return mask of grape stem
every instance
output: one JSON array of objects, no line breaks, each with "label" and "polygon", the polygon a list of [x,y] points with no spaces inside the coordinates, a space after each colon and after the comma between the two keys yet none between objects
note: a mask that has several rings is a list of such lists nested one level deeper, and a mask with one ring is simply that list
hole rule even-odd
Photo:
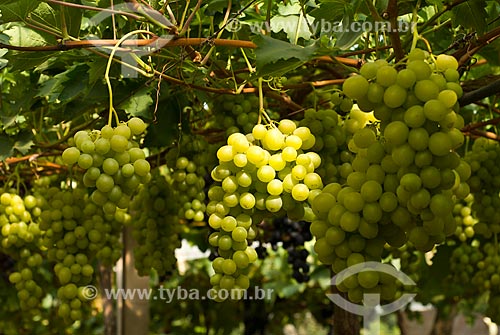
[{"label": "grape stem", "polygon": [[[136,30],[126,34],[116,43],[111,52],[108,61],[104,77],[108,88],[109,94],[109,112],[108,125],[111,126],[112,124],[112,116],[115,115],[117,126],[119,123],[119,118],[113,106],[113,91],[109,75],[110,70],[113,59],[116,52],[121,44],[130,37],[137,34],[147,34],[152,36],[156,36],[154,34],[146,30]],[[147,69],[151,70],[149,66],[148,66],[134,54],[132,53],[135,57],[135,59],[139,64]]]},{"label": "grape stem", "polygon": [[263,78],[261,77],[259,77],[258,82],[259,101],[259,109],[258,124],[261,124],[262,120],[262,116],[264,112],[265,114],[264,108],[264,104],[263,85]]}]

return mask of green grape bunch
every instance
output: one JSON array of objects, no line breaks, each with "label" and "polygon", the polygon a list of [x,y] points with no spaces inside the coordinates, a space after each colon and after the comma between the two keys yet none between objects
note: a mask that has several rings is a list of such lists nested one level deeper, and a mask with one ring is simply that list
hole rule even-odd
[{"label": "green grape bunch", "polygon": [[148,185],[141,186],[139,193],[134,197],[131,208],[132,218],[130,222],[132,229],[132,235],[138,243],[134,248],[135,266],[140,275],[148,275],[153,268],[161,278],[176,268],[175,248],[180,248],[181,244],[180,236],[181,228],[177,214],[177,203],[173,201],[174,195],[172,187],[167,183],[166,178],[158,171],[154,171],[152,179]]},{"label": "green grape bunch", "polygon": [[[456,222],[452,212],[456,199],[464,199],[471,192],[467,181],[471,174],[471,166],[455,152],[464,143],[464,136],[460,130],[463,126],[463,119],[459,114],[458,100],[463,93],[458,81],[457,61],[452,56],[440,55],[434,58],[416,48],[408,56],[405,62],[396,67],[383,60],[366,63],[360,68],[360,74],[347,78],[343,85],[343,92],[356,103],[360,110],[375,117],[377,122],[356,124],[357,117],[343,123],[352,136],[347,139],[347,147],[354,157],[339,168],[340,175],[345,178],[345,183],[329,183],[313,201],[312,208],[317,218],[311,225],[311,230],[316,239],[315,249],[321,262],[332,265],[333,272],[338,273],[350,266],[367,261],[382,261],[385,245],[398,249],[407,244],[419,251],[426,252],[456,232]],[[396,294],[395,284],[386,278],[372,274],[368,281],[364,275],[353,276],[337,287],[342,291],[347,292],[350,299],[356,302],[361,300],[364,292],[381,293],[384,300]]]},{"label": "green grape bunch", "polygon": [[209,202],[207,206],[208,223],[214,231],[209,238],[209,243],[216,249],[218,256],[212,263],[215,274],[210,278],[215,290],[235,290],[239,292],[248,288],[248,278],[246,274],[250,264],[257,260],[257,252],[247,244],[256,237],[256,226],[265,216],[288,216],[290,219],[312,221],[314,217],[309,204],[320,192],[323,187],[322,179],[315,171],[321,164],[321,157],[313,152],[306,152],[315,145],[315,137],[307,127],[298,127],[294,121],[283,119],[277,126],[273,124],[267,125],[259,124],[253,127],[252,132],[246,135],[239,133],[230,134],[226,144],[216,152],[220,163],[212,170],[211,175],[215,182],[208,192]]},{"label": "green grape bunch", "polygon": [[76,165],[84,171],[83,184],[92,190],[91,199],[96,205],[101,206],[106,214],[112,214],[116,212],[117,208],[124,209],[129,206],[130,198],[140,185],[148,182],[151,178],[149,162],[145,158],[145,154],[133,137],[141,134],[146,130],[146,125],[141,119],[134,117],[126,123],[122,123],[115,127],[106,124],[100,131],[78,131],[73,138],[74,145],[64,150],[62,157],[63,163],[69,166]]}]

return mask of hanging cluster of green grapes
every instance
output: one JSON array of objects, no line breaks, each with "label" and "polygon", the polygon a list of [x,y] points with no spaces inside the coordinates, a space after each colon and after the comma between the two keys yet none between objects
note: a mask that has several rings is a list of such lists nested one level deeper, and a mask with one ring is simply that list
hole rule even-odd
[{"label": "hanging cluster of green grapes", "polygon": [[451,288],[457,289],[461,296],[475,300],[485,292],[489,292],[488,308],[485,314],[495,322],[500,321],[500,309],[498,297],[500,293],[500,255],[497,240],[493,241],[481,241],[477,239],[473,239],[472,241],[464,242],[455,247],[450,258],[450,273],[447,279]]},{"label": "hanging cluster of green grapes", "polygon": [[33,195],[26,195],[24,199],[19,196],[16,191],[2,191],[0,197],[0,218],[1,240],[0,252],[8,255],[16,260],[14,272],[10,273],[9,278],[10,283],[14,284],[17,291],[17,295],[21,309],[30,316],[34,316],[40,314],[39,307],[44,296],[44,292],[37,282],[38,273],[36,269],[42,265],[43,259],[39,249],[39,242],[41,234],[36,218],[42,213],[40,208],[43,204],[40,198]]},{"label": "hanging cluster of green grapes", "polygon": [[150,164],[145,158],[145,154],[133,137],[142,134],[146,128],[146,124],[141,119],[134,117],[126,123],[122,123],[114,128],[109,125],[104,126],[100,131],[80,131],[75,134],[73,140],[75,146],[68,147],[62,154],[63,163],[69,166],[76,164],[85,171],[83,178],[84,185],[93,190],[91,198],[94,203],[102,208],[106,214],[112,214],[116,212],[117,208],[124,209],[129,206],[130,198],[140,185],[146,183],[150,180]]},{"label": "hanging cluster of green grapes", "polygon": [[324,183],[329,183],[338,181],[338,171],[337,166],[341,165],[339,152],[346,146],[346,136],[342,121],[339,115],[332,109],[321,109],[317,110],[309,109],[304,112],[304,118],[299,122],[299,126],[303,126],[309,128],[311,132],[315,137],[315,143],[311,150],[319,154],[322,158],[322,165],[315,171],[321,176]]},{"label": "hanging cluster of green grapes", "polygon": [[57,293],[59,301],[58,316],[70,323],[81,319],[81,305],[89,302],[89,298],[84,291],[86,286],[94,282],[94,265],[95,261],[108,266],[114,264],[121,256],[122,245],[119,238],[123,225],[130,219],[129,215],[122,210],[118,210],[113,214],[107,214],[91,200],[84,188],[63,189],[58,185],[38,191],[44,195],[46,204],[41,214],[40,229],[45,233],[40,243],[46,251],[48,260],[55,263],[53,270],[60,286]]},{"label": "hanging cluster of green grapes", "polygon": [[166,155],[166,160],[167,170],[165,176],[172,189],[174,201],[177,203],[178,211],[176,214],[180,219],[199,222],[205,220],[205,216],[206,206],[205,202],[206,196],[207,178],[211,169],[216,166],[217,162],[216,153],[219,145],[208,143],[206,139],[199,135],[189,134],[184,134],[180,140],[177,146],[169,150]]},{"label": "hanging cluster of green grapes", "polygon": [[475,140],[470,151],[464,157],[469,163],[472,171],[472,175],[468,182],[473,198],[470,208],[473,217],[480,221],[474,224],[473,229],[476,234],[484,235],[486,238],[490,238],[494,235],[500,233],[500,213],[498,209],[500,206],[500,196],[498,192],[500,185],[500,144],[496,141],[489,140],[485,138],[480,138]]},{"label": "hanging cluster of green grapes", "polygon": [[353,106],[353,100],[345,95],[342,91],[335,91],[337,92],[333,92],[330,96],[331,103],[333,104],[333,107],[337,112],[342,114],[342,115],[346,114],[350,112]]},{"label": "hanging cluster of green grapes", "polygon": [[246,96],[241,94],[239,95],[226,95],[214,101],[213,109],[217,111],[215,115],[215,127],[225,129],[226,136],[236,132],[240,132],[247,133],[251,132],[253,125],[257,123],[258,119],[258,113],[254,110],[258,110],[259,104],[258,96]]},{"label": "hanging cluster of green grapes", "polygon": [[260,124],[254,126],[251,133],[246,136],[240,133],[235,133],[229,136],[227,143],[216,152],[220,163],[213,170],[211,174],[216,183],[208,192],[209,202],[207,206],[208,224],[216,231],[209,236],[209,243],[216,248],[218,256],[212,263],[215,273],[210,280],[216,291],[234,289],[238,291],[248,289],[248,278],[245,273],[249,265],[257,259],[257,254],[254,249],[248,246],[248,241],[255,239],[256,231],[254,227],[263,217],[271,215],[278,216],[287,215],[290,219],[311,221],[314,216],[307,202],[321,192],[323,185],[321,178],[315,171],[322,161],[319,155],[313,152],[304,152],[314,146],[315,138],[307,127],[297,127],[296,123],[290,120],[281,120],[277,128],[274,124],[267,126]]},{"label": "hanging cluster of green grapes", "polygon": [[[453,151],[465,141],[461,131],[463,120],[457,113],[459,106],[457,102],[462,93],[458,80],[457,62],[452,56],[440,55],[432,62],[422,50],[416,49],[409,54],[405,67],[398,68],[380,60],[363,65],[360,74],[349,78],[344,82],[343,91],[349,97],[356,100],[358,106],[362,111],[371,112],[380,121],[380,125],[369,125],[362,128],[353,123],[350,127],[355,131],[348,143],[348,148],[354,155],[345,184],[333,183],[326,186],[313,202],[313,209],[318,218],[310,227],[317,240],[315,247],[321,261],[326,264],[332,264],[333,271],[337,273],[350,266],[367,261],[380,261],[385,244],[398,248],[408,242],[418,250],[428,251],[455,232],[456,226],[452,213],[455,198],[464,198],[470,193],[466,181],[470,175],[470,166]],[[351,300],[359,302],[364,291],[381,293],[384,300],[396,292],[393,281],[375,273],[363,272],[338,286],[340,290],[347,291]]]},{"label": "hanging cluster of green grapes", "polygon": [[132,227],[132,235],[138,245],[134,248],[135,266],[140,276],[149,274],[151,267],[155,270],[160,277],[165,275],[176,267],[175,249],[181,247],[179,218],[175,214],[177,210],[177,205],[174,200],[174,195],[173,191],[163,175],[158,170],[152,173],[152,179],[147,186],[142,186],[139,192],[133,199],[131,208],[132,214],[132,219],[130,223]]},{"label": "hanging cluster of green grapes", "polygon": [[[453,211],[457,227],[455,235],[462,243],[475,236],[477,227],[475,225],[479,222],[476,217],[476,213],[473,213],[472,209],[472,205],[474,202],[474,196],[471,192],[466,198],[459,201],[455,204]],[[484,228],[487,228],[487,225],[483,225]]]},{"label": "hanging cluster of green grapes", "polygon": [[197,166],[194,162],[183,156],[177,159],[174,166],[170,170],[170,179],[173,192],[173,197],[178,205],[178,218],[195,221],[204,221],[204,215],[206,208],[204,200],[206,196],[204,191],[205,185],[205,178],[206,170],[202,167]]}]

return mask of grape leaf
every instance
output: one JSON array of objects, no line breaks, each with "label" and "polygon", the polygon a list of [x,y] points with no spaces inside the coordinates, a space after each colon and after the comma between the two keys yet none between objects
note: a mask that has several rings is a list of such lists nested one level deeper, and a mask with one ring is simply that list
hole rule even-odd
[{"label": "grape leaf", "polygon": [[32,10],[38,6],[39,2],[32,0],[28,0],[6,1],[2,0],[2,4],[0,4],[0,11],[1,15],[0,19],[0,23],[3,23],[19,21],[24,21],[27,16]]},{"label": "grape leaf", "polygon": [[89,68],[88,72],[89,78],[89,84],[93,84],[99,80],[104,78],[105,71],[108,61],[107,59],[102,58],[98,58],[88,62],[87,64]]},{"label": "grape leaf", "polygon": [[280,3],[278,6],[278,13],[282,16],[293,15],[297,15],[300,13],[301,9],[300,4],[296,1],[292,1],[288,3]]},{"label": "grape leaf", "polygon": [[123,109],[130,116],[134,116],[139,117],[145,119],[151,119],[152,115],[150,108],[153,103],[153,100],[151,96],[152,90],[149,88],[143,88],[137,92],[132,96],[121,104],[120,103],[119,108]]},{"label": "grape leaf", "polygon": [[346,1],[340,0],[329,2],[322,2],[319,8],[316,8],[311,11],[310,14],[312,16],[317,20],[323,20],[332,24],[342,19],[345,9],[347,4]]},{"label": "grape leaf", "polygon": [[34,144],[33,139],[33,135],[30,131],[25,131],[13,136],[4,134],[0,134],[0,161],[5,161],[6,159],[11,157],[15,154],[15,150],[19,151],[23,155],[28,153],[31,148]]},{"label": "grape leaf", "polygon": [[[448,269],[450,260],[454,248],[444,244],[437,247],[437,251],[432,260],[432,265],[429,267],[425,262],[421,265],[428,271],[426,278],[433,278],[421,284],[418,297],[422,303],[430,303],[437,296],[444,294],[451,287],[447,287],[447,283],[445,279],[448,274],[448,272],[442,269]],[[424,272],[424,269],[420,270]]]},{"label": "grape leaf", "polygon": [[88,82],[88,66],[85,64],[78,64],[71,67],[66,71],[58,74],[43,83],[40,88],[37,97],[47,97],[49,103],[54,103],[58,102],[63,103],[68,103],[86,91],[86,86]]},{"label": "grape leaf", "polygon": [[19,52],[9,51],[5,57],[8,61],[12,71],[32,70],[52,57],[56,53],[52,52]]},{"label": "grape leaf", "polygon": [[485,9],[487,5],[485,0],[468,0],[463,3],[457,6],[452,9],[452,13],[454,14],[454,22],[466,28],[470,28],[476,30],[480,34],[484,33],[487,27],[487,21],[488,15]]},{"label": "grape leaf", "polygon": [[19,133],[16,137],[16,140],[13,145],[13,148],[17,150],[22,154],[24,155],[28,153],[31,148],[34,144],[33,139],[33,134],[28,131],[27,131]]},{"label": "grape leaf", "polygon": [[314,57],[317,47],[315,44],[305,47],[300,46],[262,35],[256,35],[253,40],[257,47],[255,51],[257,68],[260,71],[267,68],[268,70],[275,63],[281,60],[292,60],[295,64],[295,68],[302,63],[310,60]]},{"label": "grape leaf", "polygon": [[26,27],[20,23],[9,23],[11,24],[5,25],[6,29],[1,32],[9,37],[9,43],[12,45],[24,47],[32,47],[39,46],[52,45],[58,43],[54,37]]},{"label": "grape leaf", "polygon": [[270,21],[271,29],[273,32],[277,33],[283,30],[287,35],[288,39],[292,42],[298,40],[298,38],[302,38],[306,40],[310,39],[314,31],[312,33],[308,25],[314,25],[314,17],[307,15],[307,17],[296,15],[292,15],[284,16],[279,15],[272,17]]},{"label": "grape leaf", "polygon": [[7,135],[1,135],[0,133],[0,161],[5,161],[7,158],[12,157],[14,151],[13,148],[13,144],[10,139]]},{"label": "grape leaf", "polygon": [[341,27],[338,27],[339,32],[336,35],[336,41],[335,46],[340,49],[347,49],[351,47],[363,33],[362,29],[357,30],[351,29],[354,15],[349,9],[344,14],[341,25]]},{"label": "grape leaf", "polygon": [[178,139],[179,135],[179,130],[178,125],[180,122],[180,116],[182,113],[182,109],[181,105],[177,99],[177,96],[171,94],[167,89],[163,88],[160,97],[163,97],[159,102],[158,109],[155,115],[155,121],[151,123],[148,128],[144,143],[145,146],[158,147],[163,147],[170,146],[174,140]]}]

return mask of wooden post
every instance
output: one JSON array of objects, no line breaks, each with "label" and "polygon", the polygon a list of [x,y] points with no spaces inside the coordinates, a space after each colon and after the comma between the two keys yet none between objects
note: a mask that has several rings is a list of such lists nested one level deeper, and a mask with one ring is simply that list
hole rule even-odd
[{"label": "wooden post", "polygon": [[[361,326],[360,325],[360,317],[349,312],[334,304],[333,324],[334,334],[337,335],[359,335]],[[347,293],[337,293],[341,295],[347,300]]]},{"label": "wooden post", "polygon": [[[104,321],[104,335],[116,335],[115,303],[112,299],[108,299],[106,294],[102,294],[102,298]],[[111,268],[101,265],[99,266],[100,276],[100,285],[102,292],[110,292],[112,289],[112,276],[113,272]]]},{"label": "wooden post", "polygon": [[[117,335],[149,335],[149,301],[136,298],[127,300],[122,302],[119,320],[121,332]],[[123,235],[124,249],[124,254],[122,262],[123,266],[123,289],[132,292],[131,290],[138,290],[145,291],[150,289],[149,276],[140,277],[135,269],[134,262],[133,249],[136,243],[132,236],[130,228],[126,228]],[[151,297],[155,296],[153,291]],[[139,296],[136,291],[135,296]]]}]

